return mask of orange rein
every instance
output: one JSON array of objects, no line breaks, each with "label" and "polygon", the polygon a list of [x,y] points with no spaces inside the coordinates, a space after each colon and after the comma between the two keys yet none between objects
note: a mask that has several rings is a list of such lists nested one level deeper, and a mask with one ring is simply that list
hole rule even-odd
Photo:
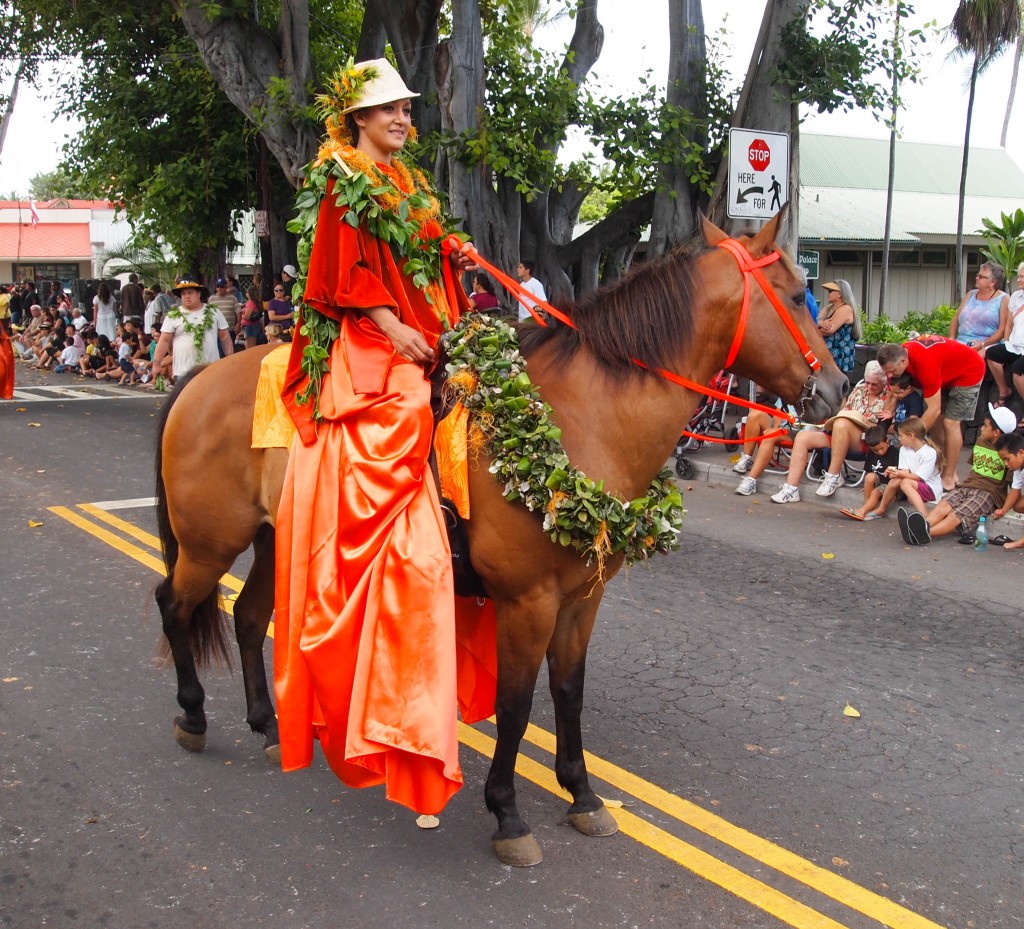
[{"label": "orange rein", "polygon": [[[756,261],[738,240],[726,239],[717,245],[729,252],[735,259],[743,276],[744,287],[739,320],[733,342],[724,368],[728,368],[735,359],[745,334],[751,294],[750,277],[754,277],[786,326],[813,372],[821,370],[822,366],[806,339],[789,316],[761,269],[782,258],[778,249]],[[568,316],[547,302],[532,295],[516,281],[482,257],[470,243],[463,243],[455,236],[449,236],[444,243],[445,253],[460,252],[485,269],[523,305],[540,325],[547,327],[548,323],[536,309],[538,306],[551,316],[571,328],[576,328]],[[788,412],[720,392],[706,385],[702,385],[675,373],[660,368],[655,370],[657,374],[669,381],[690,390],[737,405],[764,412],[792,424],[798,420]],[[735,439],[720,439],[682,431],[682,435],[701,439],[705,441],[734,444]],[[759,442],[784,435],[784,428],[761,434],[755,441]],[[634,358],[633,363],[646,369],[646,365]]]}]

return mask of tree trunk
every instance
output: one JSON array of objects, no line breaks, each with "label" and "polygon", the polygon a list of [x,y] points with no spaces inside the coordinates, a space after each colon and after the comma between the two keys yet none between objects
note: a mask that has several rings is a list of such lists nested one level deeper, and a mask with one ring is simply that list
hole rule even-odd
[{"label": "tree trunk", "polygon": [[13,112],[17,97],[21,78],[25,67],[24,62],[19,62],[18,66],[16,70],[13,84],[5,111],[0,119],[0,152],[2,152],[6,136]]},{"label": "tree trunk", "polygon": [[[793,21],[805,26],[809,5],[805,0],[768,0],[743,90],[731,126],[736,127],[786,133],[790,136],[790,169],[788,181],[789,220],[791,232],[788,250],[794,254],[799,233],[799,105],[790,101],[795,89],[771,80],[772,71],[781,64],[783,32]],[[716,193],[709,210],[712,220],[729,232],[748,225],[748,221],[734,221],[727,218],[727,158],[723,162],[716,184]]]},{"label": "tree trunk", "polygon": [[956,242],[954,258],[954,291],[951,295],[951,303],[956,305],[966,291],[966,273],[963,244],[963,228],[972,118],[979,64],[978,55],[974,54],[970,80],[961,174],[959,189]]},{"label": "tree trunk", "polygon": [[438,131],[441,124],[437,107],[431,104],[430,98],[435,89],[435,57],[438,33],[437,24],[443,4],[442,0],[366,0],[366,14],[376,17],[384,26],[400,73],[410,89],[422,95],[413,99],[413,118],[419,132],[425,135]]},{"label": "tree trunk", "polygon": [[[894,13],[894,23],[893,46],[894,54],[892,88],[892,101],[886,207],[884,230],[879,298],[876,317],[885,317],[888,291],[891,229],[894,191],[896,138],[897,134],[896,126],[899,107],[899,70],[902,54],[902,47],[900,43],[900,28],[904,11],[902,0],[898,0]],[[866,306],[868,294],[864,293],[861,298],[866,310],[870,316],[870,309]]]},{"label": "tree trunk", "polygon": [[[456,133],[477,127],[484,107],[483,41],[478,0],[452,0],[452,37],[438,46],[436,75],[441,127],[446,132]],[[472,166],[453,158],[444,162],[450,208],[454,216],[465,220],[465,230],[472,236],[479,251],[500,267],[511,268],[515,253],[503,224],[497,194],[491,182],[491,171],[484,162]]]},{"label": "tree trunk", "polygon": [[1014,61],[1007,102],[1001,134],[1000,144],[1005,150],[1010,119],[1015,97],[1021,59],[1024,54],[1024,30],[1018,36],[1014,56]]},{"label": "tree trunk", "polygon": [[[705,115],[705,77],[706,45],[701,0],[669,0],[670,53],[666,101],[669,106],[685,108],[699,118]],[[676,166],[666,166],[661,169],[655,203],[648,254],[655,256],[691,240],[696,227],[696,190],[689,180],[689,171]],[[706,132],[685,141],[706,143]]]},{"label": "tree trunk", "polygon": [[[206,16],[204,0],[167,0],[178,14],[186,30],[195,42],[205,66],[234,105],[259,129],[293,188],[300,183],[303,168],[316,152],[318,137],[317,128],[295,118],[295,111],[307,105],[306,86],[312,75],[309,57],[308,0],[282,0],[279,27],[281,48],[253,21],[229,15],[212,21]],[[287,81],[293,95],[286,106],[268,98],[266,89],[274,79]]]}]

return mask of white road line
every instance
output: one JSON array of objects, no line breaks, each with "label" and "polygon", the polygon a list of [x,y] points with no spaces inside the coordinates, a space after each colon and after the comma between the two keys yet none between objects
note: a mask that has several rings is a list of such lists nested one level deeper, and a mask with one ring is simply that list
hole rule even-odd
[{"label": "white road line", "polygon": [[135,508],[151,507],[156,505],[156,497],[145,497],[120,500],[103,501],[91,503],[91,506],[106,511]]},{"label": "white road line", "polygon": [[150,391],[141,392],[109,386],[105,387],[86,385],[79,387],[66,387],[42,385],[15,388],[12,400],[7,402],[32,403],[58,402],[93,400],[153,398],[154,393]]}]

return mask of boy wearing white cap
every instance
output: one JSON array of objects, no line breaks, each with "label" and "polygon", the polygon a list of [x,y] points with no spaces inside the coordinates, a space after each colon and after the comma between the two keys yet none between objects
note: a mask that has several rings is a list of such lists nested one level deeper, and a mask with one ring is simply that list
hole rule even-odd
[{"label": "boy wearing white cap", "polygon": [[972,451],[970,462],[970,474],[941,500],[926,516],[901,506],[897,514],[903,541],[910,545],[928,544],[933,538],[947,535],[959,530],[962,539],[973,543],[973,536],[981,517],[991,515],[1005,503],[1010,474],[996,444],[1016,431],[1017,417],[1006,407],[997,408],[989,404],[989,413],[980,429],[978,441]]}]

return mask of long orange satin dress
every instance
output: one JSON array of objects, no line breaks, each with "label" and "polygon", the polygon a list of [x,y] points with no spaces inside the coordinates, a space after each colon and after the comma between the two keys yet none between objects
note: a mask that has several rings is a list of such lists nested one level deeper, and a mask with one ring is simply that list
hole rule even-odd
[{"label": "long orange satin dress", "polygon": [[305,340],[296,334],[283,399],[300,432],[291,449],[276,527],[277,543],[274,669],[284,771],[309,766],[316,737],[333,771],[346,784],[357,787],[385,783],[388,798],[422,813],[437,813],[463,782],[458,759],[457,707],[470,722],[493,713],[496,653],[492,610],[455,598],[447,538],[428,461],[433,428],[426,371],[398,356],[388,338],[356,309],[387,306],[434,345],[441,331],[440,310],[457,315],[460,307],[447,307],[442,287],[431,287],[432,305],[402,272],[391,251],[364,228],[347,224],[329,189],[322,203],[306,285],[305,302],[338,320],[342,331],[333,348],[320,399],[323,420],[314,427],[310,407],[295,404],[295,392],[304,386],[299,363]]}]

